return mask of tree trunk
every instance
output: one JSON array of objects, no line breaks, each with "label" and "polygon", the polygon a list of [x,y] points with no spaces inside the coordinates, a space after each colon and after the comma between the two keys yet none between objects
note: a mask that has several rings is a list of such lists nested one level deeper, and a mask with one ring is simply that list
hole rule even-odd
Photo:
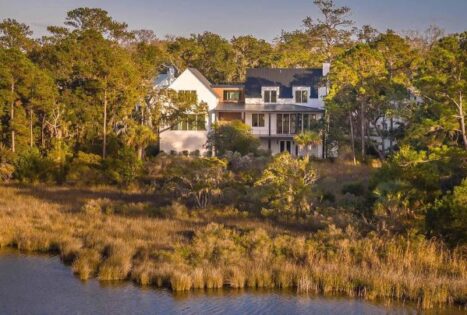
[{"label": "tree trunk", "polygon": [[[386,154],[385,142],[386,124],[386,119],[387,118],[383,117],[383,129],[381,133],[381,138],[382,142],[381,143],[382,150],[382,154],[385,158]],[[377,126],[375,123],[375,127],[377,128]]]},{"label": "tree trunk", "polygon": [[467,150],[467,138],[465,120],[465,116],[463,108],[463,96],[461,92],[459,95],[459,104],[458,108],[460,121],[460,124],[462,136],[464,147],[465,150]]},{"label": "tree trunk", "polygon": [[104,92],[104,99],[103,104],[104,102],[103,115],[103,137],[102,156],[104,160],[106,158],[107,134],[107,89],[105,89]]},{"label": "tree trunk", "polygon": [[143,156],[143,147],[142,145],[138,145],[137,148],[137,154],[138,160],[142,160]]},{"label": "tree trunk", "polygon": [[350,110],[349,112],[349,121],[351,137],[351,145],[353,161],[354,165],[358,164],[356,162],[355,144],[354,132],[353,127],[352,114]]},{"label": "tree trunk", "polygon": [[363,161],[365,158],[365,126],[364,111],[365,105],[364,107],[364,103],[362,100],[360,108],[360,112],[361,134],[361,157]]},{"label": "tree trunk", "polygon": [[45,136],[44,132],[45,126],[45,116],[43,116],[41,120],[41,147],[44,148],[45,146]]},{"label": "tree trunk", "polygon": [[390,143],[390,147],[389,149],[392,154],[393,150],[393,144],[394,146],[393,141],[393,117],[391,117],[390,120],[390,128],[389,137]]},{"label": "tree trunk", "polygon": [[30,146],[32,149],[34,140],[33,137],[33,114],[32,109],[29,110],[30,118],[30,122],[29,126],[30,132]]},{"label": "tree trunk", "polygon": [[10,107],[10,119],[11,137],[11,148],[12,152],[15,152],[15,131],[12,125],[13,125],[15,111],[14,110],[15,102],[14,95],[15,85],[14,81],[11,85],[11,93],[12,99]]}]

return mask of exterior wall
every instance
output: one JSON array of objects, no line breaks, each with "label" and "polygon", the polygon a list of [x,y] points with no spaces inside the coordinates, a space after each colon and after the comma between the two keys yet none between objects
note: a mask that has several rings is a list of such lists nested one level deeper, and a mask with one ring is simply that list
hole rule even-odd
[{"label": "exterior wall", "polygon": [[201,82],[198,79],[190,70],[185,70],[170,86],[171,89],[178,91],[196,91],[197,93],[198,101],[207,103],[209,111],[211,111],[217,106],[218,102],[217,95],[212,91]]},{"label": "exterior wall", "polygon": [[169,130],[162,133],[160,137],[160,146],[161,150],[167,153],[171,153],[173,151],[177,152],[181,152],[186,151],[191,152],[199,150],[201,154],[206,153],[205,145],[207,140],[207,131],[187,131],[173,130]]},{"label": "exterior wall", "polygon": [[228,121],[239,120],[243,120],[241,112],[218,112],[217,116],[217,120],[220,121]]},{"label": "exterior wall", "polygon": [[[160,150],[168,153],[172,151],[180,152],[185,151],[190,151],[190,152],[198,150],[202,153],[206,152],[205,145],[207,141],[207,131],[179,130],[169,130],[160,134]],[[211,125],[213,121],[213,111],[218,102],[216,95],[207,87],[187,68],[170,86],[170,88],[177,91],[196,91],[198,99],[198,102],[205,102],[208,107],[208,117],[206,120],[206,130],[210,130]]]},{"label": "exterior wall", "polygon": [[[217,96],[220,102],[239,103],[243,103],[245,99],[244,98],[244,90],[243,88],[235,87],[214,87],[213,90]],[[224,91],[240,91],[240,97],[239,101],[224,100]]]},{"label": "exterior wall", "polygon": [[258,112],[258,114],[264,114],[265,116],[265,126],[263,127],[253,127],[252,124],[252,115],[257,113],[250,112],[252,113],[249,112],[245,113],[245,124],[246,124],[252,128],[252,133],[255,135],[268,135],[269,133],[269,124],[268,113],[262,113]]}]

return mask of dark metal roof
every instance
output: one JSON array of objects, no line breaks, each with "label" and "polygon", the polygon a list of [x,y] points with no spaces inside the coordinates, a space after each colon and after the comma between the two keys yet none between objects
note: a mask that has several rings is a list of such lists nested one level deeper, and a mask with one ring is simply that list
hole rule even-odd
[{"label": "dark metal roof", "polygon": [[261,87],[279,87],[280,89],[279,98],[293,98],[292,89],[295,86],[302,86],[311,87],[310,98],[318,98],[318,85],[323,75],[322,69],[308,69],[278,68],[255,68],[247,70],[245,88],[245,95],[249,98],[261,98]]},{"label": "dark metal roof", "polygon": [[244,85],[242,84],[215,84],[211,86],[214,88],[234,88],[243,89],[244,87]]},{"label": "dark metal roof", "polygon": [[251,112],[323,112],[324,110],[319,108],[300,105],[292,104],[249,104],[227,103],[219,103],[214,110],[216,111],[229,112],[236,112],[240,111]]}]

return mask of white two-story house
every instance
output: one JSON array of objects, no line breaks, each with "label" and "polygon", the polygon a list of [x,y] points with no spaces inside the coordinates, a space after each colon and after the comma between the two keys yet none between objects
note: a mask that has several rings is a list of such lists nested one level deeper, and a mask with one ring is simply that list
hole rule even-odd
[{"label": "white two-story house", "polygon": [[[196,69],[188,68],[167,87],[179,91],[191,91],[197,94],[199,102],[205,102],[208,106],[207,116],[196,118],[200,122],[195,124],[180,123],[172,130],[161,133],[160,150],[167,152],[198,151],[202,153],[206,152],[207,134],[214,122],[226,122],[234,120],[240,120],[252,127],[252,133],[260,139],[262,148],[274,154],[287,151],[296,156],[304,155],[304,151],[292,140],[296,134],[315,128],[323,117],[324,111],[324,98],[327,92],[326,84],[323,79],[329,71],[329,64],[325,64],[319,69],[276,69],[268,68],[248,69],[245,84],[233,84],[213,85]],[[323,144],[316,144],[306,152],[318,158],[322,157]]]}]

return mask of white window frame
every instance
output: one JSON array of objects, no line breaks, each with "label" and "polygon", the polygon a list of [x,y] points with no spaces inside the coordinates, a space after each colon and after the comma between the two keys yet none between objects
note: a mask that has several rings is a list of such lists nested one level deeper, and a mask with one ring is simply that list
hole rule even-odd
[{"label": "white window frame", "polygon": [[[279,96],[279,87],[262,87],[262,99],[263,103],[268,104],[273,104],[278,102]],[[268,91],[275,91],[276,93],[276,100],[275,102],[271,102],[273,101],[266,102],[265,98],[266,92],[270,92]]]},{"label": "white window frame", "polygon": [[[251,116],[251,124],[253,128],[262,128],[266,126],[265,121],[265,114],[263,113],[252,113]],[[256,126],[255,124],[255,120],[254,118],[256,115]],[[260,119],[260,115],[262,116],[262,120]],[[262,122],[262,125],[259,123]]]},{"label": "white window frame", "polygon": [[[293,87],[293,94],[292,96],[295,103],[300,104],[305,104],[309,103],[311,94],[311,89],[310,87],[302,86],[296,86],[298,87]],[[298,91],[305,91],[307,92],[307,96],[305,100],[305,102],[298,102],[298,100],[296,98],[296,92]]]}]

